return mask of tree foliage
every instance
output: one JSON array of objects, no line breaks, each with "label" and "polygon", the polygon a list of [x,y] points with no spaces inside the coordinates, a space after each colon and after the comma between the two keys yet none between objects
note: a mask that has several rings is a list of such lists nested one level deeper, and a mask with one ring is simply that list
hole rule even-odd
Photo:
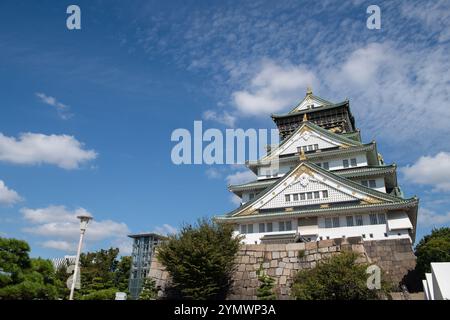
[{"label": "tree foliage", "polygon": [[266,274],[263,269],[261,264],[260,268],[257,273],[258,275],[258,279],[261,283],[259,287],[257,289],[257,298],[260,300],[275,300],[276,296],[274,292],[274,285],[275,279]]},{"label": "tree foliage", "polygon": [[240,238],[233,236],[233,231],[231,225],[219,224],[206,219],[200,219],[195,226],[189,225],[184,226],[179,234],[170,236],[168,240],[161,244],[158,249],[157,256],[160,262],[165,266],[171,277],[174,288],[182,298],[195,299],[223,299],[226,295],[231,284],[231,277],[235,267],[235,257],[239,248],[240,242]]},{"label": "tree foliage", "polygon": [[111,248],[107,250],[103,249],[95,252],[84,253],[80,255],[81,281],[81,289],[76,291],[75,298],[83,300],[97,300],[114,299],[116,292],[128,292],[128,282],[131,265],[131,257],[125,256],[118,258],[119,248]]},{"label": "tree foliage", "polygon": [[30,246],[24,241],[14,239],[0,238],[0,268],[5,274],[0,275],[0,299],[26,300],[35,299],[57,299],[59,296],[59,289],[61,286],[61,281],[57,278],[51,261],[39,258],[29,258]]},{"label": "tree foliage", "polygon": [[423,279],[425,277],[425,273],[431,272],[430,262],[450,262],[450,227],[444,227],[442,228],[432,230],[431,234],[425,236],[420,240],[415,249],[415,254],[417,258],[416,270],[420,278]]},{"label": "tree foliage", "polygon": [[378,299],[382,297],[389,297],[388,293],[390,288],[389,284],[383,280],[382,274],[382,288],[379,290],[370,290],[367,286],[367,282],[368,274],[365,273],[369,264],[357,263],[359,255],[353,252],[342,252],[342,253],[320,261],[316,267],[312,269],[299,271],[295,277],[292,288],[292,294],[296,299],[305,300],[359,300]]},{"label": "tree foliage", "polygon": [[157,298],[157,292],[156,285],[154,280],[150,278],[145,278],[144,282],[143,283],[141,292],[139,296],[139,300],[153,300]]}]

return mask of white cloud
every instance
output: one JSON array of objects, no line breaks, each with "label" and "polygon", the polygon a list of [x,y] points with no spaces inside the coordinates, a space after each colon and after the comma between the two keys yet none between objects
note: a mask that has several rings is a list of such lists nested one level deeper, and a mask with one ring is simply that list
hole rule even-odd
[{"label": "white cloud", "polygon": [[388,46],[377,43],[371,43],[365,47],[359,48],[352,52],[343,64],[333,80],[338,84],[344,82],[347,86],[351,84],[363,87],[366,87],[376,81],[377,74],[384,65],[398,63],[393,55],[391,55]]},{"label": "white cloud", "polygon": [[446,192],[450,191],[450,153],[446,152],[441,152],[433,156],[422,156],[412,165],[404,167],[400,169],[407,180],[413,183],[433,186],[433,191],[442,191]]},{"label": "white cloud", "polygon": [[154,228],[153,232],[162,235],[169,235],[177,233],[177,229],[174,227],[168,224],[163,224],[162,226],[158,226]]},{"label": "white cloud", "polygon": [[2,180],[0,180],[0,204],[7,205],[12,205],[22,200],[22,198],[17,192],[13,190],[8,188]]},{"label": "white cloud", "polygon": [[42,102],[55,108],[57,112],[59,117],[64,120],[67,120],[73,116],[73,115],[74,114],[70,113],[70,108],[67,104],[62,103],[55,98],[51,96],[48,96],[44,93],[35,93],[35,94],[40,100]]},{"label": "white cloud", "polygon": [[10,162],[15,164],[34,165],[43,163],[56,165],[64,169],[76,169],[82,164],[97,157],[97,153],[93,150],[87,150],[83,148],[83,144],[77,140],[73,136],[65,135],[49,135],[33,133],[22,133],[17,140],[15,137],[8,137],[0,133],[0,161]]},{"label": "white cloud", "polygon": [[421,227],[436,227],[449,224],[450,222],[450,212],[449,212],[442,214],[438,214],[435,212],[426,208],[423,208],[419,209],[418,217],[418,221]]},{"label": "white cloud", "polygon": [[247,89],[233,92],[232,97],[235,107],[244,114],[248,115],[267,116],[267,114],[278,112],[292,105],[297,102],[308,86],[315,86],[317,82],[316,78],[312,72],[305,66],[301,65],[296,66],[291,64],[279,65],[270,60],[264,60],[259,71],[251,80],[247,85]]},{"label": "white cloud", "polygon": [[206,176],[210,179],[218,179],[222,177],[222,172],[219,170],[215,168],[211,167],[212,168],[208,168],[205,172]]},{"label": "white cloud", "polygon": [[256,177],[254,173],[252,171],[248,170],[246,171],[239,171],[235,173],[231,174],[226,177],[227,184],[231,184],[232,185],[236,184],[240,184],[248,182],[254,180]]},{"label": "white cloud", "polygon": [[76,252],[77,248],[76,243],[72,242],[65,241],[59,240],[49,240],[41,243],[41,246],[45,248],[55,249],[68,252]]},{"label": "white cloud", "polygon": [[[78,215],[83,214],[91,215],[85,208],[78,208],[74,210],[70,210],[63,206],[50,206],[36,209],[24,208],[20,209],[23,217],[31,226],[24,228],[24,232],[51,239],[42,243],[43,246],[64,250],[67,248],[75,248],[80,234]],[[89,223],[85,238],[88,243],[93,243],[105,240],[110,240],[114,244],[119,244],[121,245],[127,241],[127,236],[130,232],[126,224],[110,220],[94,220]]]},{"label": "white cloud", "polygon": [[209,120],[217,122],[229,127],[234,127],[236,121],[236,117],[227,112],[228,111],[217,112],[213,110],[206,110],[203,114],[203,119],[205,120]]},{"label": "white cloud", "polygon": [[241,201],[243,200],[234,194],[231,195],[230,196],[230,200],[234,205],[238,206],[242,203]]}]

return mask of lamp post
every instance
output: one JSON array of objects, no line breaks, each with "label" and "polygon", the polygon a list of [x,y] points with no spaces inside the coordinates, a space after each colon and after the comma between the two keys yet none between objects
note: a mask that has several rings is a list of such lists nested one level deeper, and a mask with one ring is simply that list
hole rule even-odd
[{"label": "lamp post", "polygon": [[80,237],[77,252],[74,271],[72,284],[71,285],[71,289],[70,293],[69,300],[73,300],[74,291],[77,277],[78,276],[79,268],[79,262],[82,244],[84,234],[86,230],[87,226],[89,222],[94,217],[87,215],[80,215],[76,217],[80,220]]}]

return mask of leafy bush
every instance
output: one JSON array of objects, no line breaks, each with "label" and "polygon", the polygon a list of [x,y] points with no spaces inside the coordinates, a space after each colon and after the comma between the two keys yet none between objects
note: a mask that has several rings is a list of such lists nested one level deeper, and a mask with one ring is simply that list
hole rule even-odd
[{"label": "leafy bush", "polygon": [[116,292],[120,291],[115,288],[109,288],[107,289],[103,289],[95,291],[93,291],[90,293],[82,296],[80,300],[114,300]]},{"label": "leafy bush", "polygon": [[153,300],[157,298],[157,292],[156,285],[154,280],[150,278],[146,278],[143,283],[141,292],[139,296],[139,300]]},{"label": "leafy bush", "polygon": [[9,275],[4,274],[0,276],[0,300],[4,299],[15,300],[48,299],[56,299],[60,296],[58,288],[61,286],[61,282],[57,278],[51,261],[39,258],[29,258],[29,245],[24,241],[13,239],[0,238],[0,268],[4,272],[9,273]]},{"label": "leafy bush", "polygon": [[276,296],[273,290],[274,290],[274,285],[275,279],[271,277],[266,274],[265,273],[261,265],[258,271],[257,270],[258,279],[261,283],[261,284],[257,289],[257,298],[260,300],[275,300]]},{"label": "leafy bush", "polygon": [[342,252],[342,253],[320,261],[315,268],[307,270],[302,270],[298,272],[294,279],[291,293],[296,299],[305,300],[357,300],[378,299],[383,296],[387,296],[390,288],[386,282],[382,281],[382,286],[381,290],[370,290],[367,286],[367,279],[369,275],[365,273],[369,264],[356,263],[359,255],[353,252]]},{"label": "leafy bush", "polygon": [[425,273],[431,272],[430,262],[450,262],[450,227],[442,227],[444,228],[436,229],[432,230],[431,234],[423,237],[416,246],[415,253],[417,257],[416,271],[421,279],[425,278]]},{"label": "leafy bush", "polygon": [[224,299],[231,284],[231,279],[235,266],[235,257],[239,248],[240,242],[240,237],[233,237],[233,231],[230,225],[216,223],[206,219],[203,219],[198,221],[196,226],[187,225],[182,228],[179,234],[170,236],[168,240],[159,246],[157,253],[157,257],[169,273],[172,279],[173,286],[181,298],[196,299]]}]

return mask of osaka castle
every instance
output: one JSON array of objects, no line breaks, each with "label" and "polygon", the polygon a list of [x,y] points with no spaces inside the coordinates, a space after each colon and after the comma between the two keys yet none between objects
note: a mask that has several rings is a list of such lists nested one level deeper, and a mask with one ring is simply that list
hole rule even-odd
[{"label": "osaka castle", "polygon": [[241,206],[224,215],[215,217],[218,222],[233,224],[235,234],[242,234],[244,244],[272,243],[304,242],[360,236],[364,241],[405,238],[414,243],[415,238],[418,206],[419,199],[415,197],[409,198],[404,196],[397,182],[396,164],[386,164],[378,151],[376,142],[363,143],[360,131],[356,127],[348,99],[338,103],[333,103],[316,96],[308,88],[305,98],[286,114],[272,114],[272,118],[278,128],[281,142],[274,148],[268,148],[268,153],[258,160],[246,162],[246,167],[256,174],[255,181],[237,185],[229,185],[229,190],[241,199]]}]

